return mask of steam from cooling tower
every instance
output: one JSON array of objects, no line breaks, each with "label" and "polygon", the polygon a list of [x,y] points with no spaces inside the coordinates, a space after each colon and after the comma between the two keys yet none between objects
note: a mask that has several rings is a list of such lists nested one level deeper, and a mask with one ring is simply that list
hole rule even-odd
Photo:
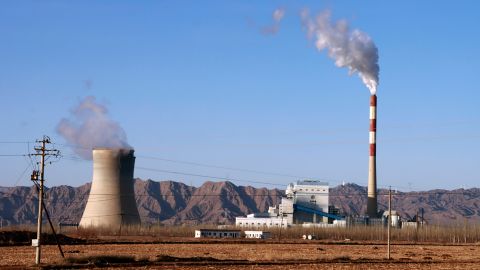
[{"label": "steam from cooling tower", "polygon": [[371,38],[365,33],[357,29],[350,30],[347,20],[342,20],[332,23],[330,10],[324,11],[318,14],[315,19],[311,19],[308,10],[304,9],[301,14],[303,24],[306,29],[309,38],[314,38],[316,47],[319,51],[328,50],[328,55],[335,61],[335,65],[339,67],[348,67],[350,75],[357,72],[365,85],[368,87],[372,95],[375,95],[379,81],[378,49]]},{"label": "steam from cooling tower", "polygon": [[275,22],[279,23],[283,18],[285,14],[285,9],[281,8],[277,8],[279,9],[274,10],[273,15],[272,15]]},{"label": "steam from cooling tower", "polygon": [[97,147],[120,148],[132,148],[128,145],[126,134],[122,127],[116,122],[111,119],[108,114],[108,109],[103,105],[98,103],[94,96],[86,96],[71,112],[70,118],[65,118],[60,121],[56,128],[57,132],[65,138],[68,143],[72,145],[75,152],[84,159],[92,159],[92,149]]},{"label": "steam from cooling tower", "polygon": [[278,8],[274,10],[272,14],[273,21],[274,21],[272,25],[268,26],[265,27],[261,29],[261,32],[266,35],[273,35],[277,33],[279,31],[280,27],[280,23],[284,17],[286,12],[284,8]]}]

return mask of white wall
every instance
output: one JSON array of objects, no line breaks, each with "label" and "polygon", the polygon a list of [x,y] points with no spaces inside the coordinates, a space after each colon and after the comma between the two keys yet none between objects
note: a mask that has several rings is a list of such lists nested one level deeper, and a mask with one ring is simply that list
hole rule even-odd
[{"label": "white wall", "polygon": [[287,221],[287,219],[283,219],[280,217],[261,218],[249,217],[236,217],[236,223],[235,223],[237,227],[253,227],[258,228],[267,227],[265,228],[274,227],[282,227],[286,228],[288,226]]}]

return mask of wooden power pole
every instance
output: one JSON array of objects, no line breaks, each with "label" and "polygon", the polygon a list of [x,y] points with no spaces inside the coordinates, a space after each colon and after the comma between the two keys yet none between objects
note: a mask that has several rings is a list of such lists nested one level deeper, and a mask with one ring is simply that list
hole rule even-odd
[{"label": "wooden power pole", "polygon": [[389,187],[389,191],[388,210],[388,216],[387,227],[388,225],[387,234],[387,259],[389,259],[390,261],[391,255],[390,245],[391,229],[392,218],[391,215],[392,215],[391,206],[392,196],[391,191],[391,187]]},{"label": "wooden power pole", "polygon": [[44,136],[42,140],[37,140],[37,143],[41,143],[41,147],[35,147],[34,149],[36,153],[30,155],[36,156],[40,156],[40,171],[33,171],[31,178],[32,181],[39,181],[40,183],[38,189],[38,208],[37,231],[37,238],[32,240],[32,246],[36,247],[36,252],[35,263],[40,265],[41,257],[41,243],[42,221],[43,206],[44,188],[44,183],[45,179],[44,176],[46,157],[49,156],[59,156],[59,151],[55,149],[47,149],[45,144],[51,144],[49,136]]}]

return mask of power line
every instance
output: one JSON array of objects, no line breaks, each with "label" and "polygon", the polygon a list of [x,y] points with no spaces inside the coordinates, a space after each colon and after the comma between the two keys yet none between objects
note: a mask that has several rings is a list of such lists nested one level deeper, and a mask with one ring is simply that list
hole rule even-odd
[{"label": "power line", "polygon": [[[256,170],[248,169],[209,164],[183,160],[171,159],[160,157],[140,155],[136,155],[136,158],[156,160],[174,163],[190,165],[204,167],[222,169],[233,171],[237,171],[251,173],[284,177],[299,179],[307,179],[316,180],[339,184],[343,182],[338,180],[327,180],[323,178],[315,177],[300,176],[296,175],[274,172]],[[189,176],[196,176],[200,177],[231,181],[235,181],[235,179],[228,177],[222,177],[202,175],[198,175],[194,173],[184,172],[170,172],[173,174],[177,174]],[[281,184],[262,181],[242,180],[238,182],[244,182],[264,184],[272,185],[276,186]],[[81,149],[91,149],[82,146],[71,144],[57,144],[64,146]],[[66,160],[75,161],[85,161],[85,160],[74,155],[70,155]],[[136,166],[136,168],[141,169],[141,167]],[[166,171],[162,172],[170,173]]]},{"label": "power line", "polygon": [[208,178],[221,180],[232,181],[243,182],[261,184],[277,186],[281,185],[284,186],[284,184],[274,183],[268,182],[254,181],[238,179],[234,178],[224,177],[213,176],[198,174],[188,173],[175,171],[158,169],[142,167],[136,167],[136,169],[151,171],[167,173],[174,174],[189,176],[192,176],[204,178]]},{"label": "power line", "polygon": [[[258,171],[246,169],[235,168],[212,165],[187,161],[174,160],[156,157],[144,156],[135,156],[138,158],[145,158],[149,159],[166,161],[170,162],[186,164],[205,167],[220,168],[230,170],[244,171],[248,172],[252,172],[269,175],[274,175],[288,177],[297,177],[297,179],[309,179],[323,181],[330,183],[341,184],[346,181],[335,180],[313,177],[303,177],[285,174],[269,172]],[[276,186],[282,185],[283,187],[284,184],[273,183],[264,181],[242,180],[237,179],[228,177],[222,177],[206,175],[199,175],[192,173],[187,172],[169,171],[160,169],[150,168],[146,168],[139,166],[135,166],[136,169],[144,170],[148,170],[169,173],[181,175],[192,176],[196,176],[204,178],[208,178],[231,181],[247,182],[252,183],[263,183]],[[84,159],[72,154],[73,155],[62,155],[62,158],[70,161],[83,162],[87,162],[89,161]],[[390,186],[399,189],[407,189],[410,187],[389,185]],[[387,185],[377,185],[380,187],[387,188]]]},{"label": "power line", "polygon": [[[251,197],[276,197],[285,196],[282,191],[278,191],[278,193],[258,194],[231,194],[227,195],[219,193],[219,194],[208,193],[196,194],[191,194],[185,197],[216,197],[227,196],[240,197],[245,195]],[[392,196],[397,197],[414,197],[430,195],[471,195],[467,192],[459,192],[447,191],[445,192],[437,191],[435,192],[415,192],[415,194],[405,193],[392,193]],[[110,198],[101,198],[102,201],[114,200],[119,197],[126,196],[132,196],[132,194],[102,194],[99,193],[95,194],[87,194],[83,195],[73,200],[64,201],[69,203],[76,202],[80,202],[85,200],[89,196],[110,196]],[[366,197],[368,192],[356,192],[358,193],[326,194],[317,194],[317,196],[339,197],[350,198],[361,196],[362,197]],[[165,193],[156,195],[143,193],[144,194],[134,194],[135,197],[177,197],[177,195],[169,193]],[[24,196],[18,195],[12,193],[8,195],[18,198],[33,199],[39,198],[35,194]],[[388,191],[384,191],[377,194],[377,195],[382,196],[389,196]],[[58,198],[54,199],[46,198],[45,201],[54,202],[60,202]],[[50,192],[51,188],[46,191],[47,195],[51,196]],[[476,199],[480,200],[480,196],[471,199]]]},{"label": "power line", "polygon": [[[139,158],[149,159],[182,164],[197,166],[230,170],[261,174],[278,176],[295,178],[300,179],[308,179],[324,181],[331,183],[340,184],[346,181],[335,180],[315,177],[307,177],[281,173],[255,170],[240,168],[208,164],[196,162],[163,158],[164,157],[146,156],[141,155],[136,157]],[[205,175],[201,175],[193,173],[186,172],[170,171],[158,169],[148,168],[144,168],[137,166],[136,168],[161,172],[175,174],[179,175],[194,176],[205,178],[209,178],[222,180],[243,182],[264,184],[276,186],[283,184],[281,184],[264,181],[243,180],[227,177],[222,177]],[[62,156],[66,159],[72,161],[88,161],[80,157],[74,154]],[[91,149],[82,146],[71,144],[55,144],[73,148],[86,149]],[[382,187],[386,188],[389,186],[399,189],[411,189],[411,187],[396,186],[390,185],[382,185],[378,187]]]},{"label": "power line", "polygon": [[197,166],[213,168],[230,170],[246,172],[260,174],[271,175],[278,176],[296,178],[301,178],[305,179],[306,178],[311,179],[310,177],[298,176],[294,175],[263,171],[247,169],[231,167],[222,166],[200,163],[187,161],[175,160],[163,158],[148,156],[144,156],[140,155],[142,156],[135,156],[138,158],[157,160],[175,163],[185,164]]},{"label": "power line", "polygon": [[[302,179],[315,179],[311,177],[300,176],[275,172],[271,172],[256,170],[241,168],[232,167],[215,165],[196,162],[179,160],[170,159],[159,157],[140,155],[136,155],[136,158],[140,158],[147,159],[156,160],[174,163],[184,164],[196,166],[213,168],[229,170],[234,171],[239,171],[258,174],[270,175]],[[85,149],[91,149],[84,147],[78,145],[68,144],[57,144],[60,145],[74,148]]]},{"label": "power line", "polygon": [[0,141],[0,144],[24,144],[33,143],[35,142],[23,141]]},{"label": "power line", "polygon": [[[209,164],[190,161],[181,160],[152,156],[138,155],[135,157],[139,158],[163,161],[167,162],[176,163],[204,167],[222,169],[233,171],[237,171],[260,174],[293,178],[299,179],[309,179],[323,181],[333,184],[341,184],[346,181],[328,179],[316,177],[308,177],[289,174],[282,173],[248,169]],[[137,169],[154,171],[187,176],[192,176],[222,180],[243,182],[252,183],[265,184],[274,186],[285,185],[283,184],[274,183],[266,181],[262,181],[244,180],[227,177],[223,177],[204,175],[194,173],[186,172],[172,171],[160,169],[146,168],[140,166],[136,166]],[[64,156],[67,160],[74,161],[85,161],[85,160],[73,154],[72,155]],[[68,147],[82,149],[87,149],[91,150],[92,149],[78,145],[72,144],[56,144]],[[407,187],[392,185],[379,185],[378,187],[388,188],[390,186],[399,189],[411,189],[411,187]]]},{"label": "power line", "polygon": [[14,186],[18,186],[17,185],[19,182],[23,177],[27,171],[31,166],[31,164],[27,164],[27,166],[17,179],[14,185]]}]

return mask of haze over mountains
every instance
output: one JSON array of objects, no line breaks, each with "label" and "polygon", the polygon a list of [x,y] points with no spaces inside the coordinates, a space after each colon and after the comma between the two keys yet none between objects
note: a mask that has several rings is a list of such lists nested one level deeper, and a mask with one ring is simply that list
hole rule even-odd
[{"label": "haze over mountains", "polygon": [[[155,182],[157,181],[136,179],[135,184],[135,192],[138,209],[143,223],[155,224],[159,223],[168,225],[175,224],[229,224],[234,223],[235,217],[255,212],[262,212],[267,211],[268,207],[279,203],[285,190],[237,186],[230,182],[205,182],[201,187],[192,187],[180,182],[168,181]],[[467,221],[480,221],[480,189],[475,187],[470,189],[444,190],[434,190],[422,192],[396,192],[393,197],[393,209],[398,211],[401,216],[408,219],[414,217],[419,210],[423,207],[425,219],[432,223],[463,223]],[[36,224],[37,206],[37,192],[34,187],[0,187],[0,219],[3,225],[10,224]],[[46,192],[46,204],[54,222],[78,223],[81,217],[88,197],[91,183],[77,187],[63,186],[51,187]],[[343,186],[338,186],[330,189],[330,204],[340,209],[344,214],[360,215],[366,212],[366,188],[355,184],[347,184]],[[388,191],[379,189],[379,209],[384,210],[387,206],[387,197]]]}]

